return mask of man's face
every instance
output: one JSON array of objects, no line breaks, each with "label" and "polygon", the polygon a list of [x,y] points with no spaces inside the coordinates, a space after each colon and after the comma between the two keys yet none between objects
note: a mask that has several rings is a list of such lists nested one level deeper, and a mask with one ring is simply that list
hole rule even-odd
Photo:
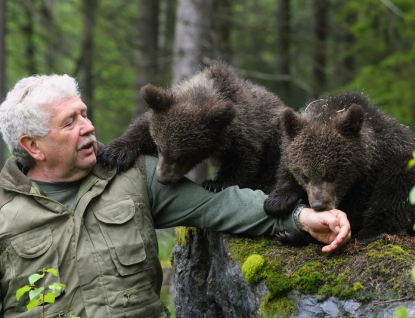
[{"label": "man's face", "polygon": [[90,171],[96,162],[96,144],[94,136],[95,136],[94,127],[87,117],[87,106],[76,96],[72,96],[55,102],[47,108],[52,116],[49,125],[50,131],[48,135],[37,140],[40,150],[44,156],[44,160],[40,163],[45,174],[50,181],[60,182],[77,180],[87,175]]}]

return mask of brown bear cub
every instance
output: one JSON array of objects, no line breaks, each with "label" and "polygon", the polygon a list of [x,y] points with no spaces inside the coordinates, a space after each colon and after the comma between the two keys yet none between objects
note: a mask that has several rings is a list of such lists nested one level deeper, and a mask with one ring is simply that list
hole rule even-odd
[{"label": "brown bear cub", "polygon": [[[415,222],[415,207],[408,202],[409,192],[415,184],[415,169],[408,170],[407,166],[415,146],[415,138],[409,129],[383,113],[362,94],[353,91],[333,95],[312,103],[299,115],[288,109],[282,114],[282,149],[280,165],[277,174],[277,184],[264,205],[266,213],[281,218],[287,217],[300,199],[316,210],[322,211],[337,208],[345,212],[351,224],[353,237],[368,241],[382,233],[399,233],[405,230],[411,231]],[[294,243],[295,239],[292,232],[283,238]]]},{"label": "brown bear cub", "polygon": [[204,181],[203,186],[211,191],[216,192],[231,185],[237,185],[242,188],[252,188],[270,191],[275,185],[276,170],[280,155],[279,148],[279,129],[278,122],[281,112],[287,108],[278,97],[264,88],[239,77],[231,66],[223,62],[218,62],[206,68],[189,79],[168,90],[149,84],[141,88],[141,94],[151,110],[137,119],[121,137],[112,141],[98,152],[98,160],[107,165],[123,170],[131,166],[140,154],[158,154],[159,160],[157,168],[158,181],[163,184],[175,183],[179,180],[196,165],[207,159],[216,170],[215,180]]}]

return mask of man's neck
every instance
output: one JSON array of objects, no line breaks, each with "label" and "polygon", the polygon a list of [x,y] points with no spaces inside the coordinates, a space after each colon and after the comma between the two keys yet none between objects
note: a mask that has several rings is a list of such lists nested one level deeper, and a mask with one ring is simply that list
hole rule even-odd
[{"label": "man's neck", "polygon": [[47,182],[72,182],[80,180],[86,176],[88,175],[91,170],[92,169],[86,170],[78,170],[78,171],[71,174],[65,175],[63,175],[49,171],[45,171],[41,169],[40,169],[35,166],[29,169],[26,175],[29,178],[33,180],[37,180]]}]

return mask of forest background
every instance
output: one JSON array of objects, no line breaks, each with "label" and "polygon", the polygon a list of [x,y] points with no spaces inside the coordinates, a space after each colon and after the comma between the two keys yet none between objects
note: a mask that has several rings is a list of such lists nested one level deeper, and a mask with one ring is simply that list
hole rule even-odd
[{"label": "forest background", "polygon": [[[78,79],[83,100],[88,107],[88,115],[95,125],[97,138],[104,144],[122,134],[134,118],[147,110],[146,106],[139,93],[139,88],[149,82],[164,87],[171,87],[217,59],[223,59],[233,64],[241,75],[265,87],[279,96],[288,106],[298,109],[325,94],[349,88],[362,91],[386,113],[415,129],[415,1],[411,0],[139,0],[19,0],[0,0],[0,103],[18,79],[34,74],[66,73]],[[0,150],[0,167],[10,155],[1,141]]]},{"label": "forest background", "polygon": [[[149,82],[165,87],[169,87],[192,75],[202,67],[219,58],[229,61],[237,68],[241,75],[265,87],[278,95],[287,105],[297,109],[327,93],[349,88],[361,90],[385,112],[397,118],[401,123],[414,127],[415,121],[415,2],[411,0],[139,0],[24,0],[18,1],[0,0],[0,101],[4,100],[6,94],[20,78],[33,74],[66,73],[78,79],[83,99],[87,106],[99,140],[104,143],[121,135],[134,118],[145,111],[146,107],[139,93],[139,88]],[[9,155],[3,146],[0,160],[1,164]]]}]

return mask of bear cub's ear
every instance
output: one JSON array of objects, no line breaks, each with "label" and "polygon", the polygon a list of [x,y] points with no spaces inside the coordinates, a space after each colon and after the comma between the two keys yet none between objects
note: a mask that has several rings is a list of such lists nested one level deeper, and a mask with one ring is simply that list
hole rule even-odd
[{"label": "bear cub's ear", "polygon": [[147,84],[140,89],[140,92],[143,98],[150,108],[157,112],[165,112],[169,110],[173,102],[173,96],[161,87],[157,87],[151,84]]},{"label": "bear cub's ear", "polygon": [[211,124],[215,125],[219,128],[224,128],[222,127],[226,126],[232,122],[237,115],[237,112],[235,107],[232,102],[226,101],[225,102],[221,102],[211,107],[207,112],[206,119],[210,121]]},{"label": "bear cub's ear", "polygon": [[344,113],[337,117],[335,123],[336,127],[340,134],[346,137],[353,137],[358,136],[359,132],[361,131],[364,119],[364,111],[362,106],[353,103]]},{"label": "bear cub's ear", "polygon": [[304,120],[291,109],[287,108],[282,114],[282,125],[283,131],[287,137],[291,140],[293,140],[299,133],[303,128],[305,124]]}]

